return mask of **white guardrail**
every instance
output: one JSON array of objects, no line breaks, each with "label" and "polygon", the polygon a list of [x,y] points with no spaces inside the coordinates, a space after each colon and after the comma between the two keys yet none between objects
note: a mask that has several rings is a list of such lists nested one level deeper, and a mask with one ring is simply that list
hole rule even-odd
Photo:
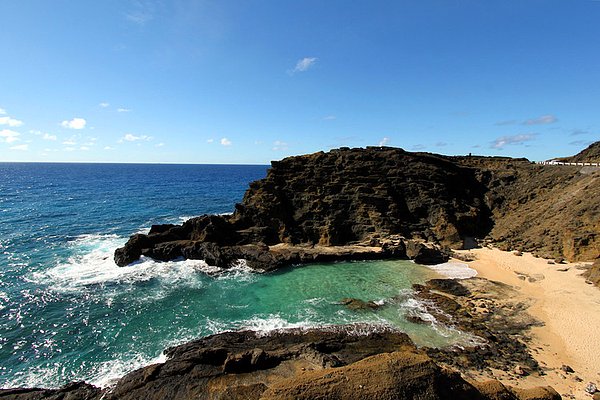
[{"label": "white guardrail", "polygon": [[539,164],[546,165],[559,165],[578,166],[600,166],[600,163],[580,162],[563,162],[557,161],[551,160],[553,161],[540,161],[536,162]]}]

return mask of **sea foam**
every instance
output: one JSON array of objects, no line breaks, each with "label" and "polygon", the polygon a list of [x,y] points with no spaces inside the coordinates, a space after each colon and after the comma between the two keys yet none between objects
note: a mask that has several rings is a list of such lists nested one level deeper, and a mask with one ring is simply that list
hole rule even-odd
[{"label": "sea foam", "polygon": [[[125,239],[115,235],[82,235],[70,242],[74,254],[64,262],[58,263],[56,266],[43,271],[34,272],[28,280],[41,284],[50,284],[57,291],[75,291],[92,285],[132,283],[146,281],[155,278],[160,278],[169,283],[174,284],[184,281],[188,281],[191,276],[200,272],[212,275],[223,272],[220,268],[208,265],[204,260],[179,259],[165,262],[158,261],[142,256],[140,260],[124,267],[117,266],[113,258],[114,250],[125,243]],[[237,278],[247,275],[250,271],[242,261],[224,275],[224,279],[229,276]]]},{"label": "sea foam", "polygon": [[428,266],[427,267],[448,278],[459,279],[466,279],[474,277],[477,275],[477,271],[469,267],[467,264],[455,262],[449,262],[440,264]]}]

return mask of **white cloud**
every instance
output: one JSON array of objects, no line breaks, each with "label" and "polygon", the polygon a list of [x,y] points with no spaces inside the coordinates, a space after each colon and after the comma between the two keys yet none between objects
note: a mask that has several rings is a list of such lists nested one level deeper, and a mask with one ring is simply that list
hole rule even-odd
[{"label": "white cloud", "polygon": [[11,150],[26,151],[28,150],[28,144],[20,144],[22,145],[18,145],[10,147]]},{"label": "white cloud", "polygon": [[61,123],[61,126],[65,128],[80,130],[85,128],[86,124],[87,123],[85,119],[76,117],[71,120],[70,121],[66,120]]},{"label": "white cloud", "polygon": [[117,112],[122,113],[130,112],[131,110],[132,109],[123,108],[119,108],[118,107]]},{"label": "white cloud", "polygon": [[224,146],[231,146],[232,144],[231,140],[230,140],[227,138],[223,138],[220,140],[220,144]]},{"label": "white cloud", "polygon": [[298,72],[304,72],[308,70],[310,68],[315,65],[315,64],[318,60],[318,58],[314,57],[306,57],[299,60],[291,71],[288,71],[292,74]]},{"label": "white cloud", "polygon": [[214,139],[210,138],[211,139],[207,139],[206,142],[209,143],[209,144],[214,142]]},{"label": "white cloud", "polygon": [[19,120],[15,119],[12,118],[7,116],[8,117],[0,117],[0,125],[7,125],[10,127],[19,127],[23,125],[23,122]]},{"label": "white cloud", "polygon": [[337,117],[334,115],[329,115],[322,118],[324,120],[335,120]]},{"label": "white cloud", "polygon": [[11,131],[13,130],[3,129],[5,130],[0,130],[0,142],[12,143],[19,140],[20,133],[19,132]]},{"label": "white cloud", "polygon": [[99,107],[103,108],[107,108],[111,105],[107,102],[101,102],[100,104],[99,102]]},{"label": "white cloud", "polygon": [[133,0],[133,9],[129,12],[125,14],[126,19],[138,25],[143,26],[154,18],[155,11],[155,5],[152,1],[138,0]]},{"label": "white cloud", "polygon": [[85,151],[88,151],[90,148],[86,146],[82,146],[78,149]]},{"label": "white cloud", "polygon": [[104,150],[113,150],[114,148],[110,146],[106,146],[105,145]]},{"label": "white cloud", "polygon": [[523,122],[524,125],[541,125],[554,123],[558,121],[558,119],[553,115],[544,115],[537,118],[530,119]]},{"label": "white cloud", "polygon": [[63,140],[62,144],[70,146],[76,145],[76,141],[72,139],[69,139],[64,141]]},{"label": "white cloud", "polygon": [[69,152],[73,151],[76,149],[73,147],[66,147],[62,150]]},{"label": "white cloud", "polygon": [[390,138],[386,137],[385,137],[379,142],[379,146],[385,146],[390,143]]},{"label": "white cloud", "polygon": [[276,141],[274,141],[272,150],[275,151],[286,151],[288,148],[288,143],[278,140]]},{"label": "white cloud", "polygon": [[153,137],[152,136],[142,135],[136,135],[129,133],[124,135],[121,139],[119,139],[118,143],[123,143],[123,141],[131,142],[142,141],[149,141],[153,139]]},{"label": "white cloud", "polygon": [[58,136],[37,130],[29,130],[29,133],[33,134],[37,136],[42,136],[42,139],[47,140],[56,141]]},{"label": "white cloud", "polygon": [[0,115],[5,115],[7,113],[5,109],[1,108],[0,109]]},{"label": "white cloud", "polygon": [[163,147],[165,144],[162,142],[159,143],[154,146],[158,148],[159,147]]},{"label": "white cloud", "polygon": [[490,147],[494,149],[503,149],[507,145],[521,145],[528,141],[534,140],[538,134],[534,133],[528,133],[526,134],[521,134],[509,136],[505,136],[497,138],[491,143]]}]

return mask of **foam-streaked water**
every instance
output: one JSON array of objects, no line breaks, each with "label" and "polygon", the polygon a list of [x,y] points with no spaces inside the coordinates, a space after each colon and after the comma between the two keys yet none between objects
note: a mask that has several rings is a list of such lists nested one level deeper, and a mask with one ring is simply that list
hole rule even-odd
[{"label": "foam-streaked water", "polygon": [[[306,327],[357,322],[369,322],[393,326],[408,332],[419,345],[439,345],[469,342],[472,338],[436,323],[421,325],[406,323],[405,312],[421,313],[423,319],[432,319],[410,295],[410,285],[438,275],[432,270],[405,261],[334,263],[291,268],[271,274],[254,274],[241,264],[230,271],[219,271],[202,261],[188,260],[161,262],[146,259],[125,268],[116,267],[112,259],[113,250],[124,243],[130,234],[145,230],[153,223],[180,222],[188,216],[229,212],[241,198],[248,183],[264,175],[266,167],[256,166],[0,164],[0,374],[0,386],[57,386],[73,380],[83,379],[99,385],[106,385],[126,372],[159,359],[164,348],[198,337],[227,330],[247,328],[265,331],[287,327]],[[351,311],[338,302],[347,297],[376,301],[384,306],[375,311]]]}]

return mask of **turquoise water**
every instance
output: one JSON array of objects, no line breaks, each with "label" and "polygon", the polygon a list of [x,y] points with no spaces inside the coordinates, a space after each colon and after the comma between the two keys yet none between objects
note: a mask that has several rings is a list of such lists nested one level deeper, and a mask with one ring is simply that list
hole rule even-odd
[{"label": "turquoise water", "polygon": [[[117,267],[112,260],[114,249],[122,245],[130,234],[147,230],[152,223],[178,222],[194,214],[228,212],[241,197],[248,183],[264,175],[266,168],[261,166],[171,166],[24,164],[0,164],[0,387],[39,386],[54,387],[75,380],[85,380],[100,385],[110,384],[114,379],[138,367],[159,360],[164,348],[201,336],[233,329],[255,329],[263,331],[287,327],[307,327],[358,322],[368,322],[396,327],[410,334],[417,344],[438,346],[469,341],[469,337],[433,322],[429,325],[410,324],[403,318],[407,312],[420,313],[425,318],[423,306],[411,298],[410,285],[437,276],[433,270],[405,261],[355,262],[324,264],[290,268],[271,274],[254,274],[242,265],[230,271],[219,271],[201,261],[156,262],[148,259],[124,268]],[[383,305],[377,310],[353,311],[340,304],[340,300],[347,297],[375,301]]]}]

